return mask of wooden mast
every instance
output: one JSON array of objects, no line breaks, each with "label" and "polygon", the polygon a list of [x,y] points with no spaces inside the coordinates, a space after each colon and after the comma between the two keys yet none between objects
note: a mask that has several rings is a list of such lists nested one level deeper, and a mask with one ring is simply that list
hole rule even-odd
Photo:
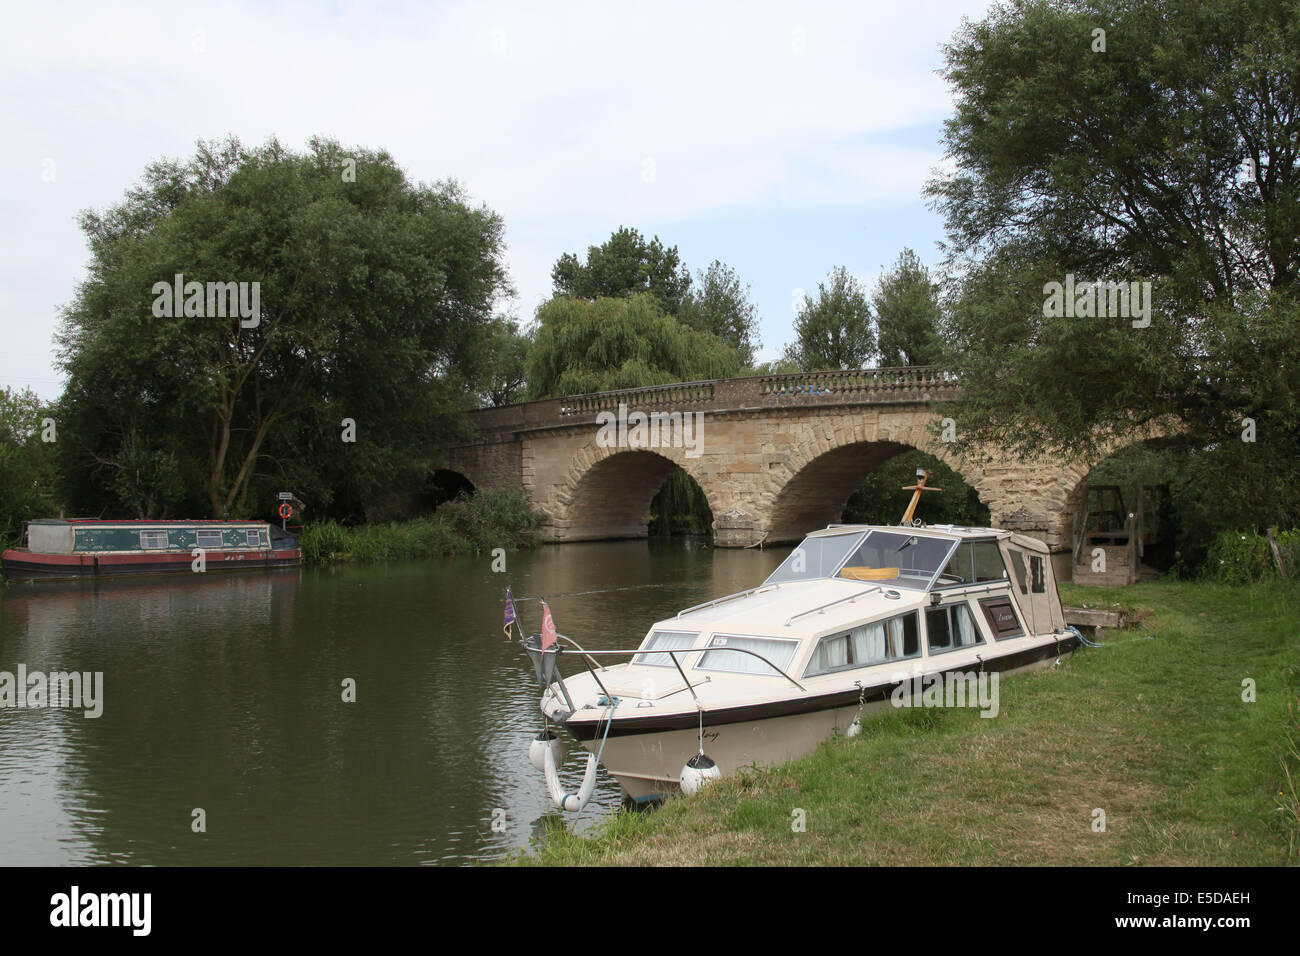
[{"label": "wooden mast", "polygon": [[924,491],[934,491],[941,492],[942,488],[928,487],[926,483],[931,473],[928,469],[918,469],[916,473],[918,481],[914,486],[903,486],[902,490],[913,490],[913,495],[901,521],[901,525],[910,525],[916,508]]}]

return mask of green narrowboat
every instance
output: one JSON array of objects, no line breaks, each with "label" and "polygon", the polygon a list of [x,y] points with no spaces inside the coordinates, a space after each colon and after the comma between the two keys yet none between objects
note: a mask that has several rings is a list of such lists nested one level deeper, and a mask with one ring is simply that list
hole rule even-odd
[{"label": "green narrowboat", "polygon": [[124,574],[250,570],[299,565],[300,557],[297,538],[268,521],[41,519],[27,523],[22,547],[6,550],[0,558],[9,580],[52,579]]}]

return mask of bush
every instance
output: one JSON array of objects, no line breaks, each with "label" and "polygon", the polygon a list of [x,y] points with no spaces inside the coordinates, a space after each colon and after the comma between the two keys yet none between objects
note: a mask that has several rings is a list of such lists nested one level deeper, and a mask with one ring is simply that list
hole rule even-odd
[{"label": "bush", "polygon": [[[1276,577],[1278,573],[1267,537],[1256,532],[1225,532],[1218,533],[1210,547],[1205,568],[1206,575],[1218,581],[1231,584],[1248,584]],[[1275,535],[1288,577],[1295,577],[1297,561],[1300,557],[1300,530],[1292,529]]]},{"label": "bush", "polygon": [[522,492],[481,490],[473,494],[464,494],[440,507],[433,515],[405,521],[345,528],[333,520],[309,524],[302,532],[299,542],[304,564],[321,564],[339,561],[373,562],[478,553],[501,547],[511,550],[532,546],[541,521]]}]

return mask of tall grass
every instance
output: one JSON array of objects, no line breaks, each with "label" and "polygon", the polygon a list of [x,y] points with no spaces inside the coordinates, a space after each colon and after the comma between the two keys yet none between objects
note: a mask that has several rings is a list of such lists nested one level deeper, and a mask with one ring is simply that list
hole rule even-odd
[{"label": "tall grass", "polygon": [[[1244,584],[1258,582],[1279,576],[1267,537],[1252,530],[1247,532],[1233,531],[1220,532],[1210,547],[1205,566],[1206,575],[1215,580],[1231,584]],[[1300,558],[1300,530],[1284,530],[1275,535],[1279,550],[1288,577],[1296,577],[1297,562]]]},{"label": "tall grass", "polygon": [[303,562],[307,564],[324,564],[336,562],[375,562],[480,553],[497,548],[515,550],[535,544],[540,520],[522,492],[481,490],[472,494],[464,494],[440,507],[433,515],[404,521],[346,527],[333,520],[312,523],[305,527],[299,539]]}]

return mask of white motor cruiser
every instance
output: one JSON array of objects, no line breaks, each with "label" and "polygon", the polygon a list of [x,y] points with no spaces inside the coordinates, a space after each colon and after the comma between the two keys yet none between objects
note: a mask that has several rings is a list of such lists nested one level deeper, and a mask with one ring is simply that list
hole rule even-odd
[{"label": "white motor cruiser", "polygon": [[[589,652],[554,630],[547,613],[542,634],[523,640],[544,687],[540,708],[547,722],[561,726],[590,752],[586,777],[579,793],[565,793],[555,769],[563,757],[558,738],[547,730],[534,741],[531,756],[545,775],[556,806],[577,811],[591,795],[598,760],[619,782],[626,796],[637,801],[653,800],[747,765],[771,765],[806,755],[837,732],[853,735],[866,715],[895,706],[979,706],[994,716],[998,675],[1049,664],[1078,647],[1082,636],[1066,626],[1047,546],[1035,539],[992,528],[836,525],[810,534],[760,586],[686,609],[653,625],[637,649]],[[584,672],[561,677],[559,662],[573,657],[587,666]]]}]

